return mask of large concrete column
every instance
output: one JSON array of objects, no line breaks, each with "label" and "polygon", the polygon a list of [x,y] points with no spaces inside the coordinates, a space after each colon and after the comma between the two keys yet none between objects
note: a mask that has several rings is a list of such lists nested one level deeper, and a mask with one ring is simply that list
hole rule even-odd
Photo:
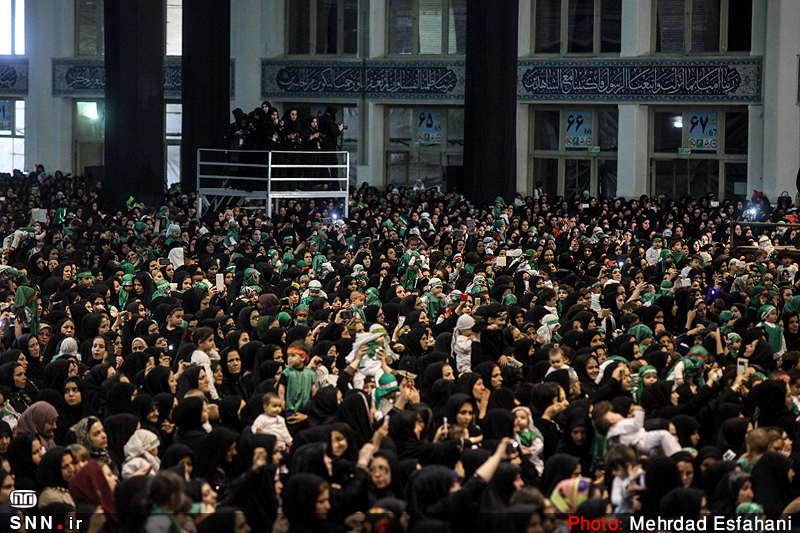
[{"label": "large concrete column", "polygon": [[386,7],[389,1],[373,1],[369,3],[369,19],[368,30],[369,28],[368,52],[364,55],[368,58],[377,58],[386,55],[387,50],[386,25]]},{"label": "large concrete column", "polygon": [[650,54],[652,27],[651,23],[652,15],[652,0],[622,0],[622,9],[621,50],[620,57],[636,57]]},{"label": "large concrete column", "polygon": [[800,157],[800,112],[797,105],[797,55],[800,50],[800,34],[796,31],[800,24],[800,13],[794,0],[770,0],[767,4],[766,42],[764,61],[764,154],[764,177],[763,190],[770,198],[774,198],[783,191],[796,192],[795,180]]},{"label": "large concrete column", "polygon": [[619,122],[618,141],[618,174],[616,195],[628,198],[638,197],[648,193],[648,185],[650,172],[648,157],[648,106],[632,104],[618,105]]},{"label": "large concrete column", "polygon": [[29,91],[25,101],[25,170],[32,171],[35,163],[43,164],[49,173],[59,169],[66,173],[79,170],[72,168],[72,129],[73,119],[71,99],[52,96],[52,58],[74,56],[74,2],[57,0],[38,0],[34,2],[26,2],[26,56],[29,62]]},{"label": "large concrete column", "polygon": [[[617,196],[636,197],[647,193],[650,172],[648,157],[648,106],[636,104],[620,104],[618,108],[618,165]],[[622,0],[621,57],[638,57],[650,54],[651,36],[652,0]]]},{"label": "large concrete column", "polygon": [[285,3],[281,0],[263,0],[257,3],[261,3],[261,19],[262,21],[261,42],[264,43],[263,56],[265,58],[280,56],[286,54],[285,28],[286,22],[286,12]]},{"label": "large concrete column", "polygon": [[[114,185],[106,188],[108,194],[106,209],[121,209],[130,196],[148,206],[156,207],[161,204],[166,181],[165,174],[163,63],[165,54],[165,6],[163,0],[105,0],[104,7],[105,28],[106,110],[105,181]],[[184,43],[188,42],[184,31]]]},{"label": "large concrete column", "polygon": [[792,196],[797,192],[796,179],[800,162],[800,109],[797,104],[798,94],[798,54],[800,50],[800,11],[795,0],[770,0],[766,4],[766,36],[763,81],[764,122],[763,153],[763,190],[772,200],[784,190]]},{"label": "large concrete column", "polygon": [[[528,178],[529,174],[530,126],[530,105],[517,102],[516,115],[516,129],[517,133],[516,150],[516,191],[520,192],[525,196],[532,193],[532,187],[529,187]],[[519,15],[518,56],[525,57],[529,55],[531,49],[532,19],[533,0],[519,0]]]},{"label": "large concrete column", "polygon": [[386,185],[388,180],[386,173],[385,139],[384,134],[385,113],[384,106],[373,101],[369,101],[366,105],[369,121],[365,121],[360,115],[359,121],[361,128],[369,128],[370,136],[368,144],[366,147],[359,146],[359,150],[365,150],[367,159],[366,164],[369,170],[369,177],[362,176],[362,169],[359,167],[358,171],[359,175],[359,182],[368,181],[370,184],[380,188]]},{"label": "large concrete column", "polygon": [[747,166],[747,186],[746,197],[750,198],[755,190],[764,191],[764,105],[748,105],[748,143]]},{"label": "large concrete column", "polygon": [[235,95],[230,104],[230,109],[241,108],[247,113],[260,106],[261,101],[261,91],[260,60],[264,55],[266,44],[262,39],[254,37],[261,35],[264,22],[262,18],[262,2],[254,2],[250,0],[231,0],[231,24],[230,56],[235,59],[236,64],[235,73]]},{"label": "large concrete column", "polygon": [[522,193],[523,197],[529,194],[532,194],[533,188],[529,183],[529,165],[530,133],[530,106],[526,104],[518,103],[516,111],[516,129],[517,133],[516,146],[516,191]]}]

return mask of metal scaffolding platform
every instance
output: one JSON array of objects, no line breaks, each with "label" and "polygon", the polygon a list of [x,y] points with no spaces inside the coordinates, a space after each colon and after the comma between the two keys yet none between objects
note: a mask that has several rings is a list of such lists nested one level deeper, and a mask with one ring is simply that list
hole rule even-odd
[{"label": "metal scaffolding platform", "polygon": [[[345,151],[326,152],[270,151],[244,151],[217,149],[197,149],[197,217],[201,217],[206,207],[216,212],[225,207],[244,207],[247,202],[262,202],[268,218],[272,216],[273,208],[278,209],[280,200],[286,198],[303,198],[340,199],[343,205],[341,211],[344,217],[348,217],[349,205],[350,153]],[[338,164],[310,164],[300,163],[288,164],[282,161],[291,158],[314,160],[323,155],[336,155]],[[280,186],[283,182],[294,185],[286,188]],[[330,177],[329,172],[335,173],[338,177]],[[250,182],[255,190],[250,190]],[[339,169],[343,169],[341,178]],[[323,174],[316,177],[315,173]]]}]

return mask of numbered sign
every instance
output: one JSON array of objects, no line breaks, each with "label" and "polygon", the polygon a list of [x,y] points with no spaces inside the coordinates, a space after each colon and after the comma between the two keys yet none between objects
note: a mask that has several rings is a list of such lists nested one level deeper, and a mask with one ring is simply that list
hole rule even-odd
[{"label": "numbered sign", "polygon": [[0,130],[6,131],[10,131],[12,127],[13,102],[5,100],[0,100]]},{"label": "numbered sign", "polygon": [[442,136],[441,108],[419,108],[417,116],[417,141],[422,145],[432,145],[441,144]]},{"label": "numbered sign", "polygon": [[567,149],[586,149],[592,145],[592,111],[568,111],[565,116],[565,144]]},{"label": "numbered sign", "polygon": [[690,112],[689,124],[684,126],[689,128],[688,139],[689,137],[689,148],[693,151],[717,151],[718,141],[718,123],[717,112]]}]

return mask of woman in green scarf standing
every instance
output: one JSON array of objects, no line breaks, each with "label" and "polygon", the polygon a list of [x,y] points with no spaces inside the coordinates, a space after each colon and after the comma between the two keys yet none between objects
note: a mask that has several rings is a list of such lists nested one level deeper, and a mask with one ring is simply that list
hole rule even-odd
[{"label": "woman in green scarf standing", "polygon": [[17,288],[14,299],[14,306],[17,316],[16,336],[18,337],[24,333],[23,329],[29,325],[31,335],[37,335],[39,328],[39,320],[37,290],[26,285],[22,285]]}]

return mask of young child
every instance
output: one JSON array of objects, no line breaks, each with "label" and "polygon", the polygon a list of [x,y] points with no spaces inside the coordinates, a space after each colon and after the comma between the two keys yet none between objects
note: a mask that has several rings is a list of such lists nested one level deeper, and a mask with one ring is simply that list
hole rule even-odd
[{"label": "young child", "polygon": [[782,251],[779,257],[781,263],[777,268],[777,283],[788,282],[793,283],[796,275],[798,271],[798,267],[792,264],[792,256],[788,252]]},{"label": "young child", "polygon": [[286,420],[288,424],[298,423],[305,420],[307,411],[311,397],[317,392],[314,383],[316,375],[314,371],[305,366],[309,358],[307,345],[302,341],[294,341],[287,350],[287,366],[282,372],[279,384],[279,396],[285,408]]},{"label": "young child", "polygon": [[452,340],[452,350],[455,355],[457,368],[459,374],[471,372],[472,327],[475,325],[475,320],[467,314],[463,314],[458,319]]},{"label": "young child", "polygon": [[652,241],[652,245],[646,252],[645,256],[647,261],[650,266],[654,266],[659,261],[661,253],[663,246],[663,241],[661,237],[655,237]]},{"label": "young child", "polygon": [[626,418],[614,411],[611,403],[607,401],[602,401],[594,406],[592,414],[593,422],[600,433],[606,435],[606,438],[613,442],[634,447],[638,453],[646,455],[654,455],[658,447],[662,449],[665,456],[669,457],[678,452],[682,449],[675,437],[666,430],[645,431],[644,426],[644,409],[640,406],[634,406],[634,418]]},{"label": "young child", "polygon": [[635,390],[634,394],[637,405],[641,405],[641,398],[645,388],[650,386],[658,380],[657,369],[650,365],[644,365],[638,369],[638,378],[635,384]]},{"label": "young child", "polygon": [[277,439],[279,449],[282,451],[288,450],[291,446],[293,439],[289,432],[284,418],[280,415],[283,405],[281,398],[276,394],[271,392],[265,394],[263,398],[263,413],[256,418],[251,427],[254,434],[267,434],[274,435]]},{"label": "young child", "polygon": [[458,424],[453,424],[449,426],[447,435],[446,440],[450,440],[469,439],[469,430],[465,427]]},{"label": "young child", "polygon": [[354,315],[361,318],[362,322],[366,323],[365,313],[363,309],[366,299],[365,295],[359,291],[352,291],[350,298],[351,303],[352,301],[351,310],[353,311]]},{"label": "young child", "polygon": [[767,304],[760,307],[758,313],[760,321],[757,325],[764,328],[767,338],[774,353],[773,355],[774,359],[779,359],[786,351],[786,343],[783,334],[783,329],[781,325],[777,324],[778,320],[778,313],[777,308],[772,305]]},{"label": "young child", "polygon": [[754,265],[762,276],[767,272],[768,267],[767,263],[769,255],[768,251],[762,248],[761,248],[756,251]]},{"label": "young child", "polygon": [[150,469],[146,475],[150,476],[154,476],[158,473],[160,466],[160,460],[158,456],[158,450],[160,443],[158,436],[154,433],[145,429],[137,429],[129,439],[124,447],[124,451],[126,458],[122,466],[122,475],[123,479],[127,479],[133,476],[139,471],[149,467]]},{"label": "young child", "polygon": [[557,332],[560,327],[559,318],[557,314],[553,314],[551,313],[544,316],[541,321],[541,325],[537,330],[537,342],[541,345],[545,345],[551,342],[560,342],[561,338]]},{"label": "young child", "polygon": [[540,431],[534,425],[530,409],[521,405],[512,410],[515,416],[514,425],[515,440],[519,443],[521,452],[523,457],[527,457],[535,467],[541,476],[544,469],[544,462],[541,455],[544,449],[544,441]]},{"label": "young child", "polygon": [[794,413],[800,412],[800,369],[794,367],[788,368],[789,384],[790,393],[792,400],[793,407],[792,409]]},{"label": "young child", "polygon": [[741,457],[737,460],[737,466],[745,473],[750,474],[754,466],[758,461],[769,449],[770,443],[770,439],[768,431],[764,429],[759,428],[749,431],[745,437],[746,449],[746,454]]},{"label": "young child", "polygon": [[367,346],[367,351],[360,360],[357,370],[353,377],[352,384],[355,389],[363,389],[367,378],[372,378],[372,383],[376,384],[384,373],[384,362],[381,358],[382,353],[385,357],[386,350],[385,345],[386,344],[387,332],[384,326],[380,324],[373,324],[370,328],[369,332],[360,333],[356,335],[352,350],[347,356],[345,360],[349,364],[354,362],[360,348],[365,345]]},{"label": "young child", "polygon": [[548,356],[550,366],[547,371],[545,375],[548,375],[553,372],[562,369],[566,368],[571,370],[568,360],[564,352],[561,348],[554,348],[549,351]]},{"label": "young child", "polygon": [[389,372],[385,372],[379,379],[373,394],[376,408],[374,417],[376,421],[379,421],[391,411],[398,396],[399,388],[397,380],[393,374]]},{"label": "young child", "polygon": [[732,311],[728,310],[722,310],[719,316],[721,323],[720,330],[723,334],[728,335],[733,332],[733,326],[735,322]]},{"label": "young child", "polygon": [[212,365],[212,361],[219,362],[220,358],[216,348],[214,337],[214,331],[208,327],[200,327],[187,332],[186,339],[195,345],[195,349],[192,354],[190,362],[203,367],[205,371],[212,399],[217,400],[219,396],[214,384]]},{"label": "young child", "polygon": [[638,463],[635,451],[629,446],[615,445],[607,452],[604,466],[614,474],[610,494],[610,500],[615,509],[614,513],[632,513],[638,511],[634,497],[635,491],[644,489],[642,484],[644,472]]},{"label": "young child", "polygon": [[435,324],[440,312],[445,306],[442,295],[443,295],[443,283],[441,279],[434,277],[429,282],[429,291],[424,294],[422,298],[425,305],[425,309],[429,320],[431,324]]}]

